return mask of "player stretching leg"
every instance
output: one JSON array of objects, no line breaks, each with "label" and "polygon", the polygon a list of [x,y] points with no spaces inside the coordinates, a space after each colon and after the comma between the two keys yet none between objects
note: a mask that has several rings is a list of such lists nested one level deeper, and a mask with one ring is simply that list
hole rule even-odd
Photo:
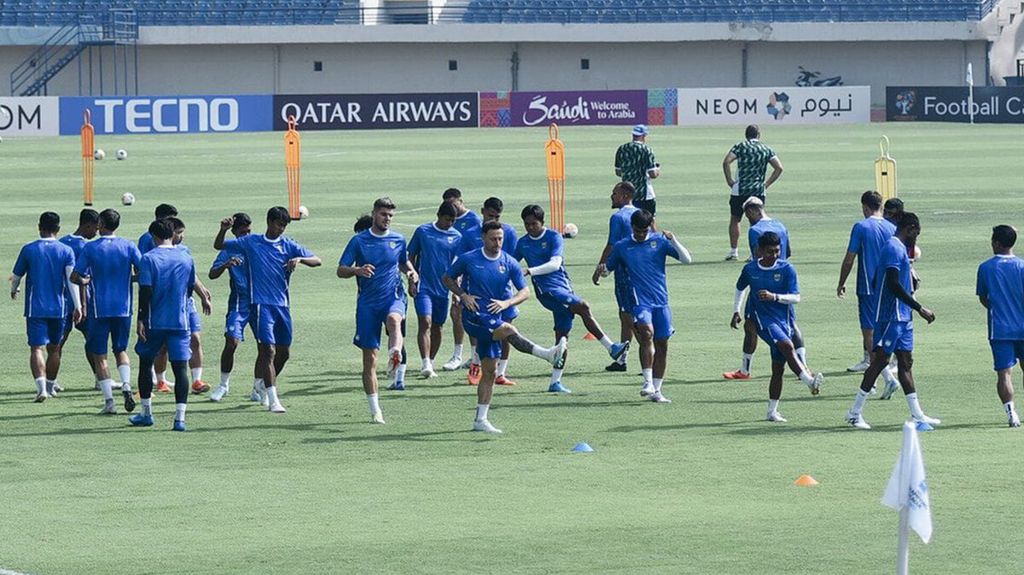
[{"label": "player stretching leg", "polygon": [[[633,213],[639,210],[631,204],[635,189],[632,183],[624,181],[616,184],[613,188],[611,195],[612,208],[616,210],[610,218],[608,239],[592,277],[593,285],[599,285],[601,277],[608,275],[606,263],[613,247],[619,241],[627,238],[632,234],[630,219]],[[633,332],[632,303],[632,292],[627,273],[623,268],[614,273],[614,291],[620,324],[620,341],[629,342],[632,338]],[[628,348],[613,362],[605,367],[605,371],[620,372],[627,371]]]},{"label": "player stretching leg", "polygon": [[[457,213],[453,228],[464,237],[468,235],[479,236],[482,223],[482,217],[465,206],[461,190],[455,188],[448,188],[442,195],[443,201],[452,204],[456,209]],[[469,360],[463,362],[463,349],[465,334],[461,318],[462,307],[457,299],[453,295],[450,308],[454,346],[453,355],[441,368],[446,371],[453,371],[468,366],[473,362]]]},{"label": "player stretching leg", "polygon": [[409,258],[420,277],[420,284],[414,300],[418,323],[417,339],[421,360],[421,378],[436,378],[434,362],[440,347],[443,326],[447,319],[448,305],[448,291],[441,278],[459,253],[461,233],[453,228],[457,213],[455,206],[445,201],[438,207],[436,221],[418,226],[409,243],[408,250]]}]

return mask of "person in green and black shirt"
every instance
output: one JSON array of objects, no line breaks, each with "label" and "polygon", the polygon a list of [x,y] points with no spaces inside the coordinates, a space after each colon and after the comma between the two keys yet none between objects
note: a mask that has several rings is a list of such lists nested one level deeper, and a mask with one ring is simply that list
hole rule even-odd
[{"label": "person in green and black shirt", "polygon": [[656,210],[655,194],[651,181],[660,175],[660,164],[656,163],[654,153],[645,142],[648,130],[644,124],[637,124],[632,131],[632,140],[620,146],[617,150],[615,157],[615,174],[623,180],[633,184],[635,192],[631,203],[639,209],[646,210],[655,216]]},{"label": "person in green and black shirt", "polygon": [[[751,197],[759,198],[762,204],[766,203],[765,192],[782,174],[783,166],[773,150],[759,140],[760,132],[757,125],[748,125],[745,132],[745,140],[734,145],[723,160],[723,170],[727,185],[731,188],[730,207],[731,216],[729,226],[730,251],[725,260],[729,261],[738,259],[738,242],[744,202]],[[774,169],[766,181],[765,176],[769,163]],[[733,178],[731,163],[737,162],[736,176]]]}]

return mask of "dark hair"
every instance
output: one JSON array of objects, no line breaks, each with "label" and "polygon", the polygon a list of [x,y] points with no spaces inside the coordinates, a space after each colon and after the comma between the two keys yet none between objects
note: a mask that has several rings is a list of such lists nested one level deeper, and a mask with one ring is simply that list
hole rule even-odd
[{"label": "dark hair", "polygon": [[387,196],[376,199],[373,205],[373,211],[375,212],[381,209],[387,209],[394,210],[396,207],[393,201],[388,197]]},{"label": "dark hair", "polygon": [[169,239],[173,237],[174,227],[171,221],[167,218],[161,218],[152,222],[149,227],[149,233],[155,238],[161,241]]},{"label": "dark hair", "polygon": [[613,193],[618,194],[628,190],[629,195],[632,196],[635,194],[635,186],[631,182],[625,181],[621,181],[616,184],[613,188]]},{"label": "dark hair", "polygon": [[178,215],[178,211],[174,205],[164,203],[159,205],[155,209],[155,219],[158,219],[176,216]]},{"label": "dark hair", "polygon": [[496,221],[490,221],[483,224],[481,228],[481,234],[486,235],[489,231],[496,230],[502,230],[503,228],[501,223]]},{"label": "dark hair", "polygon": [[746,127],[745,132],[745,136],[748,140],[752,139],[756,139],[760,137],[760,132],[759,127],[755,124],[751,124]]},{"label": "dark hair", "polygon": [[876,191],[869,190],[863,193],[860,200],[862,205],[873,211],[878,211],[882,206],[882,196]]},{"label": "dark hair", "polygon": [[916,227],[920,228],[920,223],[916,214],[912,212],[903,212],[897,224],[897,230],[904,230],[912,227]]},{"label": "dark hair", "polygon": [[458,212],[454,205],[446,201],[444,201],[439,205],[436,216],[441,217],[450,217],[454,218],[458,216]]},{"label": "dark hair", "polygon": [[116,210],[108,208],[99,213],[99,219],[102,227],[110,231],[115,231],[119,227],[120,221],[120,214]]},{"label": "dark hair", "polygon": [[997,225],[992,228],[992,241],[998,243],[1005,248],[1012,248],[1015,244],[1017,237],[1017,232],[1012,226],[1006,225]]},{"label": "dark hair", "polygon": [[47,211],[40,214],[38,226],[40,231],[56,233],[60,228],[60,216],[56,213],[51,211]]},{"label": "dark hair", "polygon": [[758,241],[758,247],[761,248],[779,246],[781,246],[781,238],[777,233],[769,231],[761,235]]},{"label": "dark hair", "polygon": [[462,192],[457,188],[452,187],[447,189],[443,192],[442,197],[443,201],[447,202],[453,199],[462,199]]},{"label": "dark hair", "polygon": [[356,220],[353,227],[353,231],[357,233],[367,230],[371,228],[373,224],[373,216],[369,214],[363,214]]},{"label": "dark hair", "polygon": [[252,221],[251,217],[245,212],[236,212],[232,217],[232,229],[237,229],[241,227],[251,225]]},{"label": "dark hair", "polygon": [[898,198],[891,198],[886,200],[883,207],[884,211],[890,211],[898,213],[902,213],[904,209],[904,204],[902,200]]},{"label": "dark hair", "polygon": [[92,225],[98,225],[100,220],[99,213],[95,210],[90,208],[86,208],[81,210],[79,217],[79,226]]},{"label": "dark hair", "polygon": [[542,223],[544,222],[544,210],[539,205],[533,204],[525,206],[521,212],[521,217],[525,223],[526,218],[533,218]]},{"label": "dark hair", "polygon": [[268,210],[266,218],[268,224],[272,222],[279,222],[286,226],[291,223],[291,217],[287,209],[281,206],[275,206]]},{"label": "dark hair", "polygon": [[496,197],[489,197],[484,201],[483,207],[487,209],[491,209],[497,211],[499,214],[503,212],[503,203],[501,199]]},{"label": "dark hair", "polygon": [[173,231],[175,232],[186,229],[185,223],[180,219],[176,217],[170,217],[164,218],[170,222],[172,226]]},{"label": "dark hair", "polygon": [[650,227],[654,218],[652,214],[647,210],[641,209],[633,213],[631,217],[631,227],[639,229],[645,229]]}]

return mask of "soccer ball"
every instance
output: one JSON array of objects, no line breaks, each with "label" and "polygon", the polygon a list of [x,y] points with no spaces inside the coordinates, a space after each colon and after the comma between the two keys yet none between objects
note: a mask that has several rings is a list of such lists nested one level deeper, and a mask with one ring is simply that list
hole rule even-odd
[{"label": "soccer ball", "polygon": [[105,152],[101,149],[96,149],[94,152],[94,159],[97,160],[103,160],[105,157]]},{"label": "soccer ball", "polygon": [[303,205],[300,205],[298,209],[299,217],[299,219],[307,219],[309,216],[309,211],[307,207]]},{"label": "soccer ball", "polygon": [[575,224],[571,223],[566,223],[563,228],[563,236],[567,238],[575,238],[578,233],[578,228]]},{"label": "soccer ball", "polygon": [[119,160],[125,160],[127,157],[127,151],[123,149],[119,149],[116,153],[116,159]]},{"label": "soccer ball", "polygon": [[122,204],[126,206],[130,206],[134,204],[135,200],[135,196],[129,192],[123,194],[121,198]]}]

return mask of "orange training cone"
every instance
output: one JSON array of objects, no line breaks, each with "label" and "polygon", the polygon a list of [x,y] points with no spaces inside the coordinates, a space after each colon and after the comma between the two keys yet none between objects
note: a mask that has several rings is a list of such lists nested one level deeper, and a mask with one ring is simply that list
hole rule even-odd
[{"label": "orange training cone", "polygon": [[810,475],[804,474],[795,480],[795,485],[803,487],[808,487],[815,486],[820,483]]},{"label": "orange training cone", "polygon": [[583,339],[586,340],[595,340],[597,339],[592,333],[588,332],[584,335]]}]

